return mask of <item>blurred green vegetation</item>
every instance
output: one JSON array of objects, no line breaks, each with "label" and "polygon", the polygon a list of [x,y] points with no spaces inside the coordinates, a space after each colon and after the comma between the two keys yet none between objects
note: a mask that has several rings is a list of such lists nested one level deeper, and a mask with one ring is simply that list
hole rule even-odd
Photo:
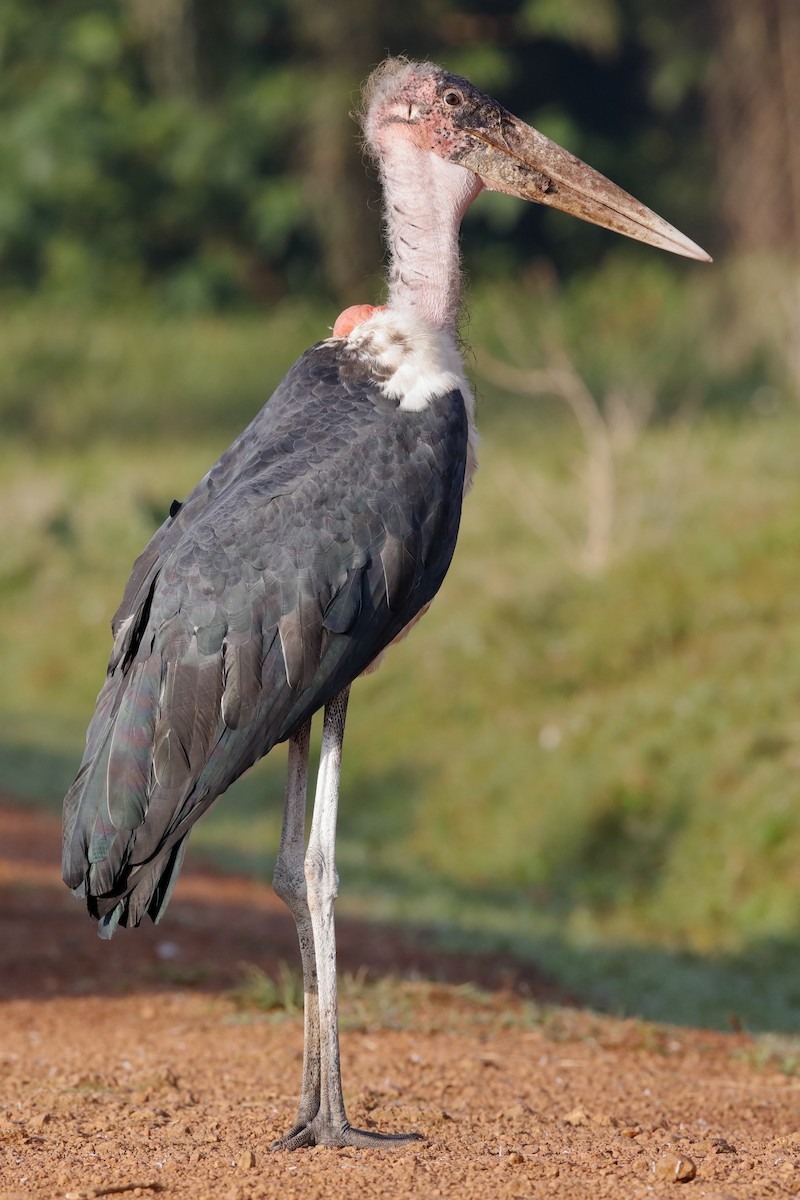
[{"label": "blurred green vegetation", "polygon": [[[503,947],[533,958],[585,1001],[654,1018],[793,1032],[800,1017],[798,950],[800,735],[798,541],[800,533],[800,363],[796,140],[784,134],[797,48],[775,45],[757,0],[739,0],[734,19],[709,0],[654,9],[646,0],[426,0],[412,7],[367,0],[239,0],[227,6],[204,0],[8,0],[0,9],[0,655],[0,787],[55,808],[74,773],[110,643],[108,627],[131,563],[174,499],[183,496],[255,412],[297,354],[328,331],[342,303],[378,299],[379,207],[347,111],[365,74],[389,49],[443,61],[621,183],[724,259],[713,270],[666,258],[564,216],[485,194],[464,222],[465,267],[473,283],[462,325],[478,390],[483,459],[453,569],[429,615],[375,676],[358,684],[349,719],[339,850],[343,909],[429,925],[444,946]],[[193,833],[193,849],[231,868],[269,875],[279,837],[284,755],[278,749],[225,796]]]},{"label": "blurred green vegetation", "polygon": [[[479,382],[483,464],[468,502],[456,563],[430,613],[375,677],[358,683],[349,720],[339,850],[343,909],[435,926],[444,944],[511,948],[535,959],[585,1000],[662,1019],[791,1031],[800,1015],[800,980],[795,951],[800,873],[800,592],[797,587],[800,487],[796,450],[800,415],[777,345],[753,331],[722,355],[729,290],[740,287],[739,271],[697,272],[694,267],[619,262],[590,283],[562,290],[536,276],[526,286],[478,288],[471,299],[472,368]],[[152,316],[27,307],[0,328],[0,418],[10,433],[0,449],[0,509],[8,515],[0,561],[0,650],[5,674],[0,772],[6,790],[56,805],[72,777],[109,645],[108,625],[132,561],[173,500],[184,495],[267,394],[287,361],[331,323],[332,312],[299,305],[266,319],[183,317],[164,324]],[[605,559],[588,570],[579,555],[592,495],[584,490],[589,451],[568,408],[557,396],[511,396],[480,380],[491,357],[502,354],[524,371],[556,358],[590,384],[613,451],[613,521]],[[194,831],[193,849],[228,867],[269,876],[278,842],[284,753],[279,749],[224,797]],[[663,366],[655,379],[647,347]]]}]

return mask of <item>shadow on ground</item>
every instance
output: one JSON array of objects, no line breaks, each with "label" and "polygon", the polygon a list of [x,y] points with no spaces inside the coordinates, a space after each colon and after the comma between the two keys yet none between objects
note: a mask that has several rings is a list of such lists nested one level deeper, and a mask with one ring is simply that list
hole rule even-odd
[{"label": "shadow on ground", "polygon": [[[6,803],[0,810],[0,999],[164,990],[181,986],[212,992],[238,985],[247,966],[254,965],[279,978],[285,962],[295,968],[299,956],[292,919],[267,884],[189,864],[183,874],[165,922],[157,928],[148,922],[135,931],[121,930],[110,942],[99,941],[95,924],[60,881],[60,827],[57,819],[33,806]],[[564,998],[534,967],[507,956],[442,952],[424,931],[344,918],[337,919],[341,971],[412,976],[453,983],[475,983],[490,989],[502,989],[541,1000]]]},{"label": "shadow on ground", "polygon": [[[186,987],[211,993],[239,985],[247,967],[255,965],[276,979],[299,963],[293,923],[268,884],[189,861],[163,924],[118,933],[110,942],[101,942],[82,905],[71,897],[59,878],[60,828],[57,818],[36,806],[12,802],[0,806],[0,999],[154,991]],[[702,955],[656,947],[574,946],[552,934],[519,939],[523,954],[493,952],[501,939],[450,927],[403,926],[337,915],[340,970],[370,976],[395,975],[455,984],[470,983],[547,1003],[582,1003],[608,1012],[676,1024],[794,1034],[800,1026],[800,977],[794,967],[800,947],[793,939],[763,940],[739,955]],[[514,926],[514,911],[508,911],[508,927]]]}]

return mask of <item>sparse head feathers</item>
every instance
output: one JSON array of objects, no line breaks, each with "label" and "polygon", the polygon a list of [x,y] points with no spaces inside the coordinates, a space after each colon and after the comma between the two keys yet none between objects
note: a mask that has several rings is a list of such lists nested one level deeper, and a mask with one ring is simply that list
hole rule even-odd
[{"label": "sparse head feathers", "polygon": [[428,62],[413,62],[401,56],[388,59],[371,73],[363,88],[360,116],[367,148],[372,154],[381,155],[381,132],[391,127],[395,133],[412,130],[420,118],[426,118],[432,113],[443,82],[448,79],[455,79],[438,66]]},{"label": "sparse head feathers", "polygon": [[431,64],[415,63],[403,56],[388,58],[370,73],[362,88],[361,103],[357,114],[363,129],[367,145],[371,146],[373,134],[370,123],[376,113],[401,97],[403,91],[411,77]]}]

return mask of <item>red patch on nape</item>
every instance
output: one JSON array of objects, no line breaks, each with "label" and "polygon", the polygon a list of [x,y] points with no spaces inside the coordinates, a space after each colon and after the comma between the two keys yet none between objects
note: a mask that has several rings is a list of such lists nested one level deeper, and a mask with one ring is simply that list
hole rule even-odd
[{"label": "red patch on nape", "polygon": [[359,304],[347,308],[339,315],[333,327],[333,337],[344,337],[351,333],[357,325],[367,320],[375,313],[388,310],[388,306],[375,306],[368,304]]}]

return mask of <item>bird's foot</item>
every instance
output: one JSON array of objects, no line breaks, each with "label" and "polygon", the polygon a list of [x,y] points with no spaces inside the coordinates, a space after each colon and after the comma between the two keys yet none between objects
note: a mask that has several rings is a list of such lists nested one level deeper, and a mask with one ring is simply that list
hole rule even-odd
[{"label": "bird's foot", "polygon": [[395,1148],[423,1140],[422,1135],[415,1133],[384,1134],[354,1128],[346,1121],[325,1120],[320,1112],[309,1122],[298,1122],[283,1137],[272,1143],[270,1150],[293,1150],[308,1146],[327,1146],[337,1148],[352,1147],[356,1148],[379,1149]]}]

